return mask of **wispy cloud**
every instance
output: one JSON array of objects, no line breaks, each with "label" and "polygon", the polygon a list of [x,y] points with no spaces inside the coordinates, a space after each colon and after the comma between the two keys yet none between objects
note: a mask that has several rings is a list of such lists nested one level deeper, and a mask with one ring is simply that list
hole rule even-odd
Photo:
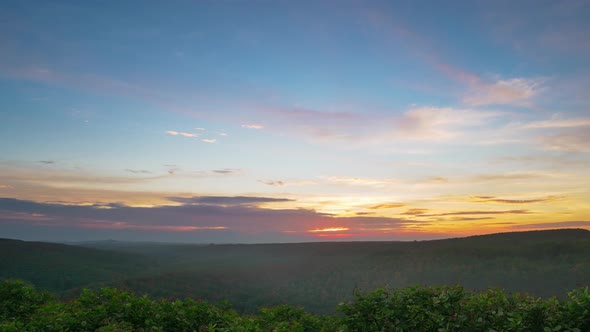
[{"label": "wispy cloud", "polygon": [[463,133],[463,128],[470,128],[487,125],[495,118],[504,114],[500,112],[490,111],[482,111],[466,109],[457,109],[449,107],[422,107],[411,109],[404,114],[402,118],[395,122],[402,133],[401,138],[420,139],[445,139],[457,136]]},{"label": "wispy cloud", "polygon": [[130,173],[137,174],[150,174],[153,173],[147,170],[127,169],[125,169],[125,171]]},{"label": "wispy cloud", "polygon": [[164,133],[175,136],[181,136],[188,137],[192,138],[197,137],[200,135],[198,134],[190,133],[186,132],[182,132],[170,130],[169,130]]},{"label": "wispy cloud", "polygon": [[14,187],[10,185],[2,184],[0,184],[0,189],[13,189]]},{"label": "wispy cloud", "polygon": [[463,98],[463,102],[468,105],[474,106],[495,105],[514,105],[525,106],[529,105],[532,98],[539,94],[544,80],[542,79],[512,78],[510,79],[500,80],[490,83],[479,81],[473,82],[470,86],[466,96]]},{"label": "wispy cloud", "polygon": [[442,213],[434,214],[418,214],[415,216],[424,217],[436,217],[445,216],[468,215],[492,215],[515,214],[530,214],[535,213],[528,210],[518,209],[520,210],[507,210],[495,211],[491,210],[489,211],[458,211]]},{"label": "wispy cloud", "polygon": [[41,160],[37,162],[40,162],[38,163],[45,164],[55,164],[56,162],[52,160]]},{"label": "wispy cloud", "polygon": [[213,205],[224,206],[247,205],[255,205],[263,203],[288,202],[294,200],[285,198],[256,197],[246,196],[198,196],[194,197],[169,197],[168,199],[172,201],[185,204],[198,205]]},{"label": "wispy cloud", "polygon": [[290,181],[282,180],[257,180],[257,182],[270,186],[278,187],[289,186],[298,186],[311,185],[315,185],[319,183],[317,181],[305,180],[288,180]]},{"label": "wispy cloud", "polygon": [[469,178],[470,181],[484,181],[521,180],[541,178],[547,178],[554,177],[557,175],[548,173],[524,172],[517,173],[497,173],[483,174],[475,175]]},{"label": "wispy cloud", "polygon": [[262,180],[258,180],[258,182],[262,183],[269,186],[275,186],[280,187],[285,186],[285,183],[282,181],[276,181],[268,180],[266,181]]},{"label": "wispy cloud", "polygon": [[385,178],[365,178],[357,177],[335,176],[328,176],[322,178],[328,183],[339,184],[355,186],[369,186],[380,187],[402,183],[399,179]]},{"label": "wispy cloud", "polygon": [[202,139],[201,141],[205,143],[213,143],[217,142],[217,139]]},{"label": "wispy cloud", "polygon": [[582,127],[577,127],[573,128],[569,128],[562,130],[558,133],[553,135],[542,136],[540,139],[541,143],[546,150],[568,151],[577,152],[590,152],[590,130]]},{"label": "wispy cloud", "polygon": [[492,196],[474,196],[469,199],[475,202],[491,203],[510,204],[528,204],[539,203],[550,202],[562,199],[565,197],[557,196],[549,196],[540,198],[528,199],[512,199],[500,198]]},{"label": "wispy cloud", "polygon": [[232,169],[227,168],[223,169],[218,169],[212,170],[213,173],[225,175],[231,175],[240,173],[242,171],[239,169]]},{"label": "wispy cloud", "polygon": [[240,127],[250,129],[260,130],[264,128],[264,126],[259,124],[242,124],[242,126]]},{"label": "wispy cloud", "polygon": [[552,119],[548,120],[532,122],[524,126],[524,128],[536,128],[534,129],[541,128],[567,128],[582,127],[586,127],[590,126],[590,119],[588,118],[567,119],[563,119],[559,116],[554,116]]},{"label": "wispy cloud", "polygon": [[405,211],[406,212],[401,213],[401,215],[406,215],[417,216],[425,214],[430,209],[420,208],[414,208],[410,209]]},{"label": "wispy cloud", "polygon": [[174,178],[180,178],[203,179],[241,174],[241,170],[232,168],[205,170],[189,170],[168,164],[167,169],[156,172],[139,169],[124,169],[125,175],[121,173],[106,173],[84,168],[54,167],[46,167],[39,165],[18,163],[11,166],[0,165],[0,183],[8,183],[29,188],[36,186],[56,188],[77,188],[112,190],[119,185],[119,190],[128,190],[133,187],[158,181],[170,180]]},{"label": "wispy cloud", "polygon": [[381,203],[383,204],[373,205],[368,207],[368,209],[376,210],[389,209],[393,209],[400,208],[405,206],[405,204],[397,203]]}]

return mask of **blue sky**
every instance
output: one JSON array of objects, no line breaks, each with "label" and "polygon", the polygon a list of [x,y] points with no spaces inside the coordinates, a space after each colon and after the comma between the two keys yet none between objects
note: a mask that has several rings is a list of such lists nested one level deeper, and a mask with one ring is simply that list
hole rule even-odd
[{"label": "blue sky", "polygon": [[[589,1],[519,1],[384,2],[372,1],[198,1],[144,2],[11,1],[0,4],[0,198],[0,231],[10,237],[44,239],[44,234],[70,234],[46,238],[54,240],[91,239],[98,237],[157,240],[166,232],[166,240],[238,242],[350,239],[416,239],[511,230],[590,225],[589,175],[590,131],[590,82]],[[121,222],[109,214],[97,224],[97,210],[134,214],[134,209],[169,212],[190,206],[224,207],[214,219],[195,210],[192,229],[170,217],[161,217],[158,228],[130,217]],[[265,215],[243,227],[221,217],[235,205],[205,203],[197,197],[256,197],[270,199],[247,203],[247,213]],[[289,226],[267,225],[265,217],[288,218],[294,210],[306,212]],[[85,218],[41,205],[88,206]],[[196,198],[181,202],[170,197]],[[98,227],[111,233],[93,232]]]}]

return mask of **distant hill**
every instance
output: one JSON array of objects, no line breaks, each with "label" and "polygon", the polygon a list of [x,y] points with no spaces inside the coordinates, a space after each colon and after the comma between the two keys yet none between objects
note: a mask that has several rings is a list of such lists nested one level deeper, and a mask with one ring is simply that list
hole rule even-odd
[{"label": "distant hill", "polygon": [[0,278],[20,278],[30,282],[41,288],[57,292],[61,292],[82,286],[86,286],[96,283],[108,284],[117,280],[141,273],[145,273],[150,266],[150,259],[144,256],[121,252],[108,251],[69,245],[41,242],[30,242],[7,239],[0,239]]},{"label": "distant hill", "polygon": [[562,296],[568,290],[590,284],[590,231],[579,229],[505,233],[442,240],[399,242],[326,242],[322,243],[213,245],[134,243],[103,241],[77,246],[7,240],[0,240],[0,277],[18,277],[32,282],[42,288],[59,291],[101,284],[106,284],[160,297],[190,297],[214,301],[229,300],[239,312],[253,312],[259,307],[286,303],[303,306],[308,310],[318,313],[330,313],[338,302],[352,298],[354,290],[370,290],[380,287],[404,287],[418,284],[427,285],[449,285],[460,284],[469,289],[480,290],[493,286],[514,292],[527,292],[537,296]]}]

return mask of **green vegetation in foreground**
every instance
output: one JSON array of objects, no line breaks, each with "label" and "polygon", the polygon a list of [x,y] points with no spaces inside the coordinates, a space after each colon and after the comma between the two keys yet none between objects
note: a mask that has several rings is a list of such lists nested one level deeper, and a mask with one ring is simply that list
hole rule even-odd
[{"label": "green vegetation in foreground", "polygon": [[370,293],[356,294],[355,300],[338,305],[339,315],[325,316],[312,315],[301,309],[284,305],[260,310],[257,315],[240,315],[226,304],[215,305],[188,299],[182,301],[155,300],[147,296],[137,296],[132,293],[111,288],[103,288],[97,291],[84,290],[76,299],[65,303],[57,301],[50,293],[37,290],[21,281],[7,280],[0,285],[0,331],[200,331],[361,331],[434,331],[438,332],[455,331],[572,331],[582,332],[590,331],[590,293],[586,287],[569,292],[568,300],[553,298],[542,300],[526,295],[516,294],[508,295],[498,289],[472,293],[459,286],[447,287],[412,287],[388,291],[381,289]]}]

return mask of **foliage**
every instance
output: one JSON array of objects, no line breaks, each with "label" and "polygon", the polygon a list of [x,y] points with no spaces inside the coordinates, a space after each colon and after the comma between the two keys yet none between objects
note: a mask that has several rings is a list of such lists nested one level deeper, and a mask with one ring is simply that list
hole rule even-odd
[{"label": "foliage", "polygon": [[525,292],[541,298],[556,296],[564,299],[568,290],[588,285],[590,278],[590,231],[567,229],[559,230],[509,233],[445,240],[406,242],[361,242],[230,245],[213,245],[99,242],[76,246],[51,243],[31,242],[0,239],[0,278],[18,278],[55,293],[63,299],[78,297],[83,288],[97,290],[105,286],[129,290],[157,298],[182,298],[205,299],[213,304],[225,300],[231,303],[239,314],[257,314],[259,308],[288,304],[303,307],[306,311],[317,314],[335,314],[334,309],[339,302],[354,299],[354,290],[371,290],[381,288],[403,288],[418,284],[428,286],[459,284],[469,290],[499,288],[512,292]]},{"label": "foliage", "polygon": [[31,286],[17,280],[8,280],[0,284],[0,331],[90,331],[113,332],[149,331],[248,332],[263,331],[283,332],[292,331],[296,332],[331,331],[337,332],[387,331],[440,332],[463,331],[512,331],[575,332],[590,331],[590,293],[588,288],[579,288],[572,291],[566,300],[551,298],[544,300],[527,295],[506,293],[495,289],[473,293],[459,286],[433,287],[416,286],[393,290],[380,289],[367,293],[356,293],[353,300],[339,305],[340,315],[320,316],[309,314],[305,310],[285,305],[260,309],[257,315],[240,315],[225,303],[217,305],[191,300],[159,300],[112,288],[103,288],[97,291],[85,290],[75,299],[67,302],[60,302],[46,293],[37,291]]}]

